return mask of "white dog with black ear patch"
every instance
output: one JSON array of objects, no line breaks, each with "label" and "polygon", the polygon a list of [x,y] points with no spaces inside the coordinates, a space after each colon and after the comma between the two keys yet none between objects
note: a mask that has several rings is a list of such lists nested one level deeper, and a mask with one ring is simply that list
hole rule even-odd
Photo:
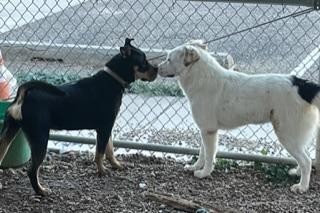
[{"label": "white dog with black ear patch", "polygon": [[306,151],[306,145],[311,141],[317,130],[319,119],[320,98],[319,94],[320,88],[317,84],[288,75],[280,74],[264,74],[250,75],[225,69],[205,50],[204,46],[197,41],[176,47],[168,53],[167,59],[160,64],[158,68],[159,76],[168,77],[178,76],[180,85],[188,99],[194,120],[201,131],[202,142],[199,157],[195,164],[185,166],[186,170],[194,171],[194,175],[199,178],[208,177],[213,170],[217,151],[219,129],[230,129],[249,124],[258,124],[271,122],[275,132],[280,142],[297,161],[298,167],[290,170],[290,174],[301,175],[300,182],[292,186],[291,190],[297,192],[304,192],[308,190],[310,178],[312,161]]}]

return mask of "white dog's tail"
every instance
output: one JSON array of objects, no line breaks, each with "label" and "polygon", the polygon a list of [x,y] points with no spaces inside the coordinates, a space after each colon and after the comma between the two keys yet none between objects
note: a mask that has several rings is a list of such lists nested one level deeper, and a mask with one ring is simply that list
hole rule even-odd
[{"label": "white dog's tail", "polygon": [[316,106],[320,109],[320,85],[314,83],[303,79],[298,78],[294,76],[292,78],[292,85],[298,87],[298,93],[302,99],[303,99],[307,102]]}]

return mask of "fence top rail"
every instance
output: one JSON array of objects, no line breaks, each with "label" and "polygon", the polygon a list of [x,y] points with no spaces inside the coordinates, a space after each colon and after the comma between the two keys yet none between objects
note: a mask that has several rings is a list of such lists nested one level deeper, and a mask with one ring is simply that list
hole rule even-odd
[{"label": "fence top rail", "polygon": [[320,0],[181,0],[184,1],[194,1],[213,2],[217,2],[236,3],[244,3],[263,4],[269,4],[280,5],[284,5],[301,6],[312,7],[316,9],[319,9],[320,5]]}]

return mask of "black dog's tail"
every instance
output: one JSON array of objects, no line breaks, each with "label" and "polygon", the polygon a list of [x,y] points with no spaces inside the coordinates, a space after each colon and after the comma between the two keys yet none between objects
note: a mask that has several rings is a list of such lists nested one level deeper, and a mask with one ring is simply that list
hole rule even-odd
[{"label": "black dog's tail", "polygon": [[7,110],[7,113],[11,115],[15,120],[22,120],[22,116],[21,109],[22,104],[26,95],[30,90],[37,89],[47,92],[53,95],[60,96],[64,96],[65,92],[61,90],[57,87],[52,85],[45,82],[34,80],[36,81],[30,81],[21,85],[18,89],[17,94],[14,100]]},{"label": "black dog's tail", "polygon": [[60,96],[64,96],[65,94],[65,92],[61,90],[57,87],[50,84],[42,81],[34,80],[35,81],[30,81],[21,85],[18,89],[17,95],[14,101],[14,102],[20,99],[22,101],[27,92],[33,89],[39,89],[45,91],[54,95]]}]

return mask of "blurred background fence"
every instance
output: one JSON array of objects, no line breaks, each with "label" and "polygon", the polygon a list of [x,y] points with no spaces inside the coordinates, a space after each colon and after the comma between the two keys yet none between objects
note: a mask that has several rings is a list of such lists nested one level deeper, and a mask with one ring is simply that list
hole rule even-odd
[{"label": "blurred background fence", "polygon": [[[262,1],[258,4],[253,1],[194,1],[150,0],[50,0],[0,0],[0,48],[6,61],[5,65],[20,83],[33,79],[45,80],[58,85],[91,75],[98,71],[110,57],[118,53],[119,46],[123,45],[125,37],[133,37],[135,45],[146,51],[149,58],[160,56],[168,50],[191,39],[202,39],[209,42],[209,50],[219,57],[225,67],[248,73],[290,73],[319,83],[320,59],[320,22],[319,1],[278,0]],[[142,152],[153,155],[167,156],[171,153],[179,153],[176,158],[187,159],[184,154],[196,154],[200,136],[189,111],[187,102],[175,80],[159,79],[152,83],[137,82],[131,85],[124,97],[120,113],[113,130],[115,144],[123,148],[116,151],[120,153]],[[229,158],[283,162],[292,162],[277,140],[270,125],[249,125],[230,131],[220,131],[220,156]],[[52,132],[50,147],[63,150],[76,149],[84,150],[91,149],[94,142],[95,133],[89,130]],[[314,142],[309,150],[313,158],[317,155]],[[157,63],[164,58],[157,57],[152,63]]]}]

